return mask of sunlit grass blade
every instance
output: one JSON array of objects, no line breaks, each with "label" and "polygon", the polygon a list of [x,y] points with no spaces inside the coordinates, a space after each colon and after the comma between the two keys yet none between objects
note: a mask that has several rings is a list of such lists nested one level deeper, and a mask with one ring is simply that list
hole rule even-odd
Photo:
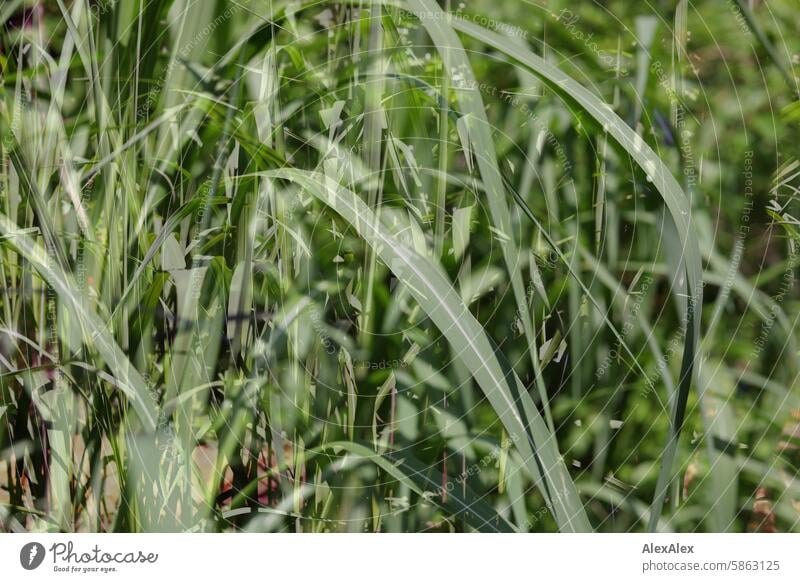
[{"label": "sunlit grass blade", "polygon": [[530,51],[493,32],[467,21],[458,20],[454,27],[504,53],[542,78],[550,88],[587,112],[624,150],[637,163],[663,199],[675,223],[682,247],[685,274],[677,273],[677,278],[686,278],[687,297],[679,299],[686,305],[687,319],[682,363],[678,383],[678,390],[671,402],[672,423],[662,456],[662,462],[651,513],[650,529],[654,529],[669,485],[674,478],[673,467],[677,446],[685,416],[687,399],[692,380],[700,333],[700,320],[695,311],[702,302],[702,271],[697,237],[693,230],[690,202],[682,189],[658,155],[598,97],[554,66]]},{"label": "sunlit grass blade", "polygon": [[376,219],[371,210],[352,192],[329,182],[323,177],[297,170],[283,169],[265,173],[270,177],[294,181],[333,209],[352,225],[383,261],[409,288],[417,301],[448,340],[456,357],[470,370],[524,458],[530,474],[534,477],[562,531],[587,531],[591,528],[571,479],[559,454],[554,435],[547,428],[526,391],[514,372],[504,367],[481,326],[466,308],[458,295],[435,264],[399,243]]}]

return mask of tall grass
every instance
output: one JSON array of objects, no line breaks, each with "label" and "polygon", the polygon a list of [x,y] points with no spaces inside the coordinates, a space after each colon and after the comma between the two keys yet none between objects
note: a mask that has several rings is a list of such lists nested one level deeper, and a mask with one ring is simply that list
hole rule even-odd
[{"label": "tall grass", "polygon": [[800,513],[796,262],[797,111],[790,4],[773,1],[768,9],[731,2],[725,14],[705,4],[631,10],[621,2],[575,8],[566,3],[511,5],[477,1],[466,6],[432,0],[324,2],[157,0],[23,0],[0,8],[0,129],[2,140],[0,211],[0,527],[9,531],[694,531],[797,530]]}]

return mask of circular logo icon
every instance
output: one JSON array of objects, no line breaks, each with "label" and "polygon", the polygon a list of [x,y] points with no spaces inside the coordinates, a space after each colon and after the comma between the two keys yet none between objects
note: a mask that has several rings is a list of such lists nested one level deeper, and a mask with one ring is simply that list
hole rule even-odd
[{"label": "circular logo icon", "polygon": [[20,551],[20,562],[23,568],[27,570],[33,570],[40,566],[45,557],[45,549],[43,545],[37,542],[31,542],[24,545]]}]

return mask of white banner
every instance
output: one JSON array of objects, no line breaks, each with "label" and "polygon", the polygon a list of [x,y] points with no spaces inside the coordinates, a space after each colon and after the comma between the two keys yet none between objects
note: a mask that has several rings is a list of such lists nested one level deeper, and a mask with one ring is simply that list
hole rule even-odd
[{"label": "white banner", "polygon": [[799,534],[658,534],[190,534],[0,534],[0,579],[16,581],[101,579],[111,581],[165,580],[172,576],[191,576],[197,580],[293,580],[419,582],[454,580],[488,582],[501,579],[526,580],[576,580],[585,575],[587,579],[620,581],[633,580],[763,580],[767,581],[800,580]]}]

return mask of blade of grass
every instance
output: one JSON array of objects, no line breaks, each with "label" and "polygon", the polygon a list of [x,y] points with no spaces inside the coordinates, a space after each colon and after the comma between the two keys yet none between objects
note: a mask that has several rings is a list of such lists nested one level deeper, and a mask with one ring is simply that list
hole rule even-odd
[{"label": "blade of grass", "polygon": [[86,310],[78,292],[69,275],[51,261],[47,253],[27,236],[19,233],[17,226],[4,215],[0,213],[0,233],[7,237],[6,244],[10,244],[33,265],[45,280],[79,319],[86,330],[84,340],[88,347],[95,347],[118,381],[117,385],[131,402],[145,430],[150,431],[155,430],[155,411],[156,405],[144,379],[127,358],[97,315]]},{"label": "blade of grass", "polygon": [[[465,50],[446,15],[433,0],[408,0],[408,6],[417,16],[438,49],[449,80],[445,85],[443,99],[448,95],[454,78],[459,82],[451,87],[462,113],[469,145],[463,144],[476,152],[477,164],[486,189],[491,217],[495,227],[502,239],[500,244],[528,346],[528,352],[533,368],[535,381],[545,414],[545,419],[550,431],[555,431],[548,394],[544,382],[538,357],[534,322],[528,306],[525,288],[521,273],[521,259],[514,237],[508,203],[489,122],[473,71]],[[442,111],[441,123],[446,125],[446,111]]]},{"label": "blade of grass", "polygon": [[686,272],[677,278],[686,277],[687,297],[681,298],[686,305],[686,331],[677,393],[671,402],[672,420],[668,437],[664,447],[658,481],[651,509],[649,530],[655,530],[668,488],[674,477],[673,465],[685,414],[700,334],[700,319],[695,314],[695,306],[702,305],[702,271],[698,241],[693,225],[690,202],[678,183],[655,152],[603,102],[594,94],[554,66],[532,52],[509,41],[500,35],[462,19],[454,23],[455,28],[507,55],[539,76],[550,88],[569,102],[575,103],[584,111],[591,115],[642,169],[667,206],[677,229],[683,252],[682,262]]},{"label": "blade of grass", "polygon": [[386,227],[377,222],[373,213],[352,191],[333,185],[323,177],[299,170],[282,169],[263,173],[268,177],[289,180],[297,183],[341,215],[377,253],[381,259],[409,288],[419,304],[450,343],[456,355],[469,369],[519,449],[531,474],[542,492],[562,531],[589,531],[591,527],[568,472],[559,454],[554,435],[547,428],[526,390],[513,370],[505,368],[498,353],[491,344],[482,327],[464,305],[457,292],[434,263],[399,243]]}]

